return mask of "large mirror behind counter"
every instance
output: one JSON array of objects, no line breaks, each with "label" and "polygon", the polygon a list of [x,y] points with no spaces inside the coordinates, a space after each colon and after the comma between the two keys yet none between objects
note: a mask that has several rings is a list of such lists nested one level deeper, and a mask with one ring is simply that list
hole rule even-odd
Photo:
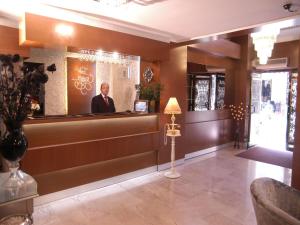
[{"label": "large mirror behind counter", "polygon": [[74,115],[91,113],[91,102],[93,97],[100,94],[100,88],[102,83],[106,83],[110,86],[108,96],[112,98],[117,112],[129,110],[133,110],[136,93],[135,86],[140,83],[140,76],[139,72],[140,64],[140,57],[123,55],[115,52],[111,53],[99,51],[89,51],[85,50],[77,53],[69,52],[62,50],[31,48],[30,57],[23,62],[26,63],[32,67],[41,65],[42,64],[47,65],[55,62],[57,70],[52,74],[48,72],[49,79],[37,100],[40,106],[40,110],[36,111],[34,115]]},{"label": "large mirror behind counter", "polygon": [[223,68],[205,65],[192,63],[188,63],[187,69],[188,69],[187,77],[188,87],[187,89],[188,93],[188,111],[202,111],[222,109],[224,108],[225,90],[225,74],[226,70]]}]

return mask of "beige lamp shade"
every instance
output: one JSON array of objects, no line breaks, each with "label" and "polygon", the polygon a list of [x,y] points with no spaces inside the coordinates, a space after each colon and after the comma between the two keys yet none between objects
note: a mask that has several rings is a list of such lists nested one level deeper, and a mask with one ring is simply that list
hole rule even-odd
[{"label": "beige lamp shade", "polygon": [[164,114],[182,114],[181,109],[176,98],[174,97],[170,97],[170,99],[169,99],[167,104],[164,110]]}]

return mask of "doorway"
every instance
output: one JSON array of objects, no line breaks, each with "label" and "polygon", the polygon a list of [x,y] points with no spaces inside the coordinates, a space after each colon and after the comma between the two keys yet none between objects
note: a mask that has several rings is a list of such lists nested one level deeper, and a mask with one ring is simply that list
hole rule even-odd
[{"label": "doorway", "polygon": [[252,74],[251,85],[251,108],[250,131],[249,146],[257,145],[264,148],[281,151],[289,150],[293,150],[294,134],[295,113],[296,101],[296,96],[297,74],[286,71],[282,72],[262,72],[260,73],[256,72]]}]

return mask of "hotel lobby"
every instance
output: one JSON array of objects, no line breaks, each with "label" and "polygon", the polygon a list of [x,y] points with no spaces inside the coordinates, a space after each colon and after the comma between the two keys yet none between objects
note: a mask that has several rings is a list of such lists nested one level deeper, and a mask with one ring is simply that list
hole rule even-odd
[{"label": "hotel lobby", "polygon": [[99,224],[104,225],[275,225],[300,225],[300,137],[300,95],[298,71],[300,67],[300,4],[298,0],[229,1],[169,0],[12,0],[8,2],[0,1],[0,224],[73,225]]}]

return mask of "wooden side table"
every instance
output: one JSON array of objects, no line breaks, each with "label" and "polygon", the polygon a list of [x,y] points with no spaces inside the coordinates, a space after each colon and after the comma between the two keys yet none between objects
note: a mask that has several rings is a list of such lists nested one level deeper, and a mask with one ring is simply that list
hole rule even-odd
[{"label": "wooden side table", "polygon": [[23,214],[28,215],[32,220],[33,206],[33,199],[38,196],[37,189],[37,184],[35,180],[29,175],[19,170],[18,172],[24,181],[24,183],[17,188],[9,189],[4,186],[5,181],[8,179],[10,173],[0,173],[0,219],[10,215]]}]

